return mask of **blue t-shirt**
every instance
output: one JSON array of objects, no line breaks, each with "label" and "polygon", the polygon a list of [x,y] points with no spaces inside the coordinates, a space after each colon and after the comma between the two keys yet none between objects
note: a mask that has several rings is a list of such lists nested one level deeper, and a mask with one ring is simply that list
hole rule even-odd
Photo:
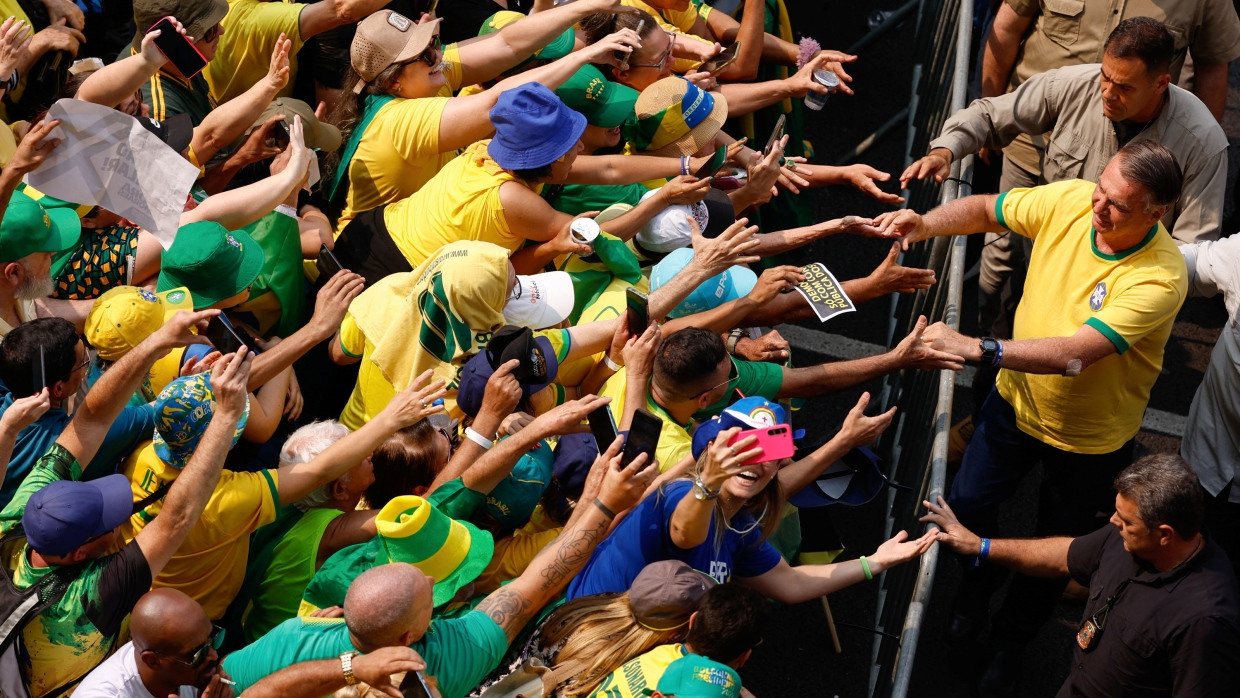
[{"label": "blue t-shirt", "polygon": [[[757,577],[773,569],[780,562],[780,554],[768,543],[762,540],[761,528],[755,527],[744,536],[726,528],[717,551],[713,528],[715,522],[712,514],[712,533],[703,544],[687,550],[677,547],[670,538],[670,520],[680,500],[691,492],[692,483],[685,481],[675,481],[664,487],[662,492],[646,498],[597,548],[584,568],[570,583],[567,596],[570,600],[582,596],[628,590],[633,580],[647,564],[668,559],[681,560],[698,570],[707,573],[721,583],[728,581],[733,577]],[[730,521],[732,528],[742,531],[748,529],[755,518],[742,511]]]},{"label": "blue t-shirt", "polygon": [[[18,488],[37,460],[44,455],[69,423],[70,417],[61,407],[50,410],[34,423],[19,432],[10,462],[0,489],[0,510],[9,503]],[[116,465],[141,442],[151,438],[155,425],[155,410],[150,404],[134,407],[126,407],[112,424],[94,459],[85,468],[85,479],[92,479],[115,472]],[[14,403],[10,392],[0,400],[0,416]]]}]

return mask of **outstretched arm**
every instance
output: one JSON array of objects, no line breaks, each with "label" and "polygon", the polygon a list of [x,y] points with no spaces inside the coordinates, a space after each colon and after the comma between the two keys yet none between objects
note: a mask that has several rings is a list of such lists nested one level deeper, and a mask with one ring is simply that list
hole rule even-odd
[{"label": "outstretched arm", "polygon": [[[992,539],[986,559],[1026,575],[1053,578],[1069,577],[1068,558],[1069,547],[1074,539],[1070,537],[1050,537],[1034,539]],[[922,501],[929,513],[920,518],[921,522],[934,524],[939,527],[935,533],[936,539],[945,543],[959,555],[974,556],[981,554],[981,538],[962,526],[943,497],[938,497],[936,505],[928,501]]]}]

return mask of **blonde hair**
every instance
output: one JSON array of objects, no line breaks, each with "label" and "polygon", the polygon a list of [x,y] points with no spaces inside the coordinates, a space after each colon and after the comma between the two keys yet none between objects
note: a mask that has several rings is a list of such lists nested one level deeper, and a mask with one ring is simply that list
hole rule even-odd
[{"label": "blonde hair", "polygon": [[581,597],[568,602],[553,612],[542,625],[540,645],[550,647],[563,643],[556,656],[553,670],[570,674],[558,682],[556,694],[568,698],[586,697],[596,689],[607,676],[628,661],[658,646],[680,641],[687,630],[687,625],[667,631],[658,631],[642,626],[633,618],[628,591],[617,594],[604,594]]},{"label": "blonde hair", "polygon": [[[761,532],[760,541],[765,541],[775,532],[779,525],[785,500],[779,480],[777,471],[760,494],[743,504],[740,511],[747,511],[757,519]],[[722,547],[724,535],[729,523],[724,512],[722,497],[713,500],[712,530],[716,553]],[[699,479],[710,449],[704,449],[692,468],[689,477],[690,481]]]}]

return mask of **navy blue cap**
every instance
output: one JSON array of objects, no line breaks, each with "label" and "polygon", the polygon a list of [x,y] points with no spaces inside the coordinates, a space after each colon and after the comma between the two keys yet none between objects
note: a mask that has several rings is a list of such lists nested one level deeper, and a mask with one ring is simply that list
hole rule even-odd
[{"label": "navy blue cap", "polygon": [[49,483],[31,496],[23,513],[22,524],[28,542],[31,548],[43,555],[65,555],[74,551],[89,539],[113,530],[130,518],[134,502],[130,481],[125,475],[116,474],[85,482],[62,480]]},{"label": "navy blue cap", "polygon": [[586,117],[568,107],[548,88],[536,82],[503,91],[489,114],[496,133],[488,145],[488,153],[503,169],[516,170],[539,168],[553,163],[575,147],[587,125]]},{"label": "navy blue cap", "polygon": [[[491,351],[487,350],[479,352],[468,361],[460,371],[457,398],[457,405],[467,414],[476,416],[482,405],[486,385],[496,368],[491,362]],[[537,373],[543,375],[542,382],[533,383],[534,377],[523,381],[521,366],[515,374],[522,386],[523,396],[527,398],[554,382],[558,373],[558,361],[549,339],[539,336],[532,337],[532,341],[528,346],[531,353],[542,354],[533,363],[541,362],[542,366]],[[512,358],[517,358],[513,352],[506,351],[493,358],[501,365]]]},{"label": "navy blue cap", "polygon": [[910,488],[890,482],[882,472],[882,461],[868,446],[852,449],[820,474],[816,480],[788,499],[793,505],[803,508],[819,507],[839,503],[854,507],[871,502],[887,485],[905,490]]}]

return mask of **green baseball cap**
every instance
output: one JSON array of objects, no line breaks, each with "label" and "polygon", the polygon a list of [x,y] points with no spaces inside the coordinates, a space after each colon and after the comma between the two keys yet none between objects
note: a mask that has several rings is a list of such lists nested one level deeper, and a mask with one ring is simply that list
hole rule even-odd
[{"label": "green baseball cap", "polygon": [[240,293],[256,281],[265,259],[262,248],[243,230],[230,231],[214,221],[202,221],[181,226],[171,247],[163,252],[161,270],[158,278],[157,291],[162,292],[181,287],[189,289],[195,310],[201,310]]},{"label": "green baseball cap", "polygon": [[[688,654],[670,663],[657,684],[657,691],[666,696],[673,695],[677,698],[738,698],[741,688],[740,678],[736,671],[728,666],[699,655]],[[653,689],[647,688],[641,692],[648,696],[653,693]]]},{"label": "green baseball cap", "polygon": [[556,95],[568,106],[584,115],[590,125],[608,129],[618,127],[635,114],[635,106],[639,92],[625,85],[609,81],[595,66],[587,64],[580,69],[559,88],[555,90]]},{"label": "green baseball cap", "polygon": [[53,253],[60,252],[76,244],[80,236],[81,221],[72,209],[60,208],[46,208],[25,193],[14,191],[0,225],[0,262],[13,262],[35,253],[46,252]]},{"label": "green baseball cap", "polygon": [[[533,53],[532,57],[503,73],[505,75],[512,75],[519,72],[534,59],[547,60],[554,60],[566,56],[573,50],[575,43],[575,32],[571,26],[545,46]],[[520,19],[524,19],[526,15],[516,11],[502,10],[488,17],[482,24],[477,36],[484,36],[498,31],[504,27]]]}]

